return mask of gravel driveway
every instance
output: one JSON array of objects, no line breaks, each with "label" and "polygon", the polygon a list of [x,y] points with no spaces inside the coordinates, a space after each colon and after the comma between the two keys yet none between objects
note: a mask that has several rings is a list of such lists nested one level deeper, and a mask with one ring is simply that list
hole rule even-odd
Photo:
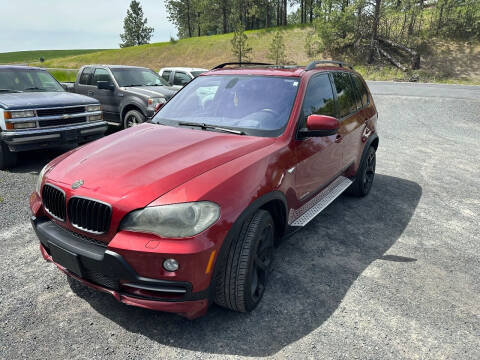
[{"label": "gravel driveway", "polygon": [[377,163],[377,174],[371,194],[364,199],[341,197],[303,229],[287,240],[278,249],[271,281],[261,305],[251,314],[238,314],[213,306],[205,317],[192,321],[173,315],[128,307],[115,301],[111,296],[93,291],[68,280],[54,265],[44,262],[38,250],[38,243],[29,224],[28,198],[41,167],[62,151],[39,152],[23,154],[18,168],[0,174],[0,359],[32,358],[37,359],[84,359],[107,358],[124,359],[257,357],[330,359],[480,359],[480,87],[376,82],[370,84],[379,112],[380,144]]}]

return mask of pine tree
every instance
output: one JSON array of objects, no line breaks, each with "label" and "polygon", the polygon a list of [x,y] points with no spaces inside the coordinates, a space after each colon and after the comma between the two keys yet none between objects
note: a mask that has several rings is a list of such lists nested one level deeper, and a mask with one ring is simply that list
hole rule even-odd
[{"label": "pine tree", "polygon": [[232,47],[232,53],[239,63],[241,63],[245,61],[249,61],[249,56],[252,52],[252,48],[248,46],[248,38],[244,31],[244,28],[242,24],[237,24],[235,30],[234,35],[231,41]]},{"label": "pine tree", "polygon": [[273,61],[274,61],[275,65],[285,64],[286,63],[286,59],[285,46],[282,34],[277,30],[272,40],[267,57]]},{"label": "pine tree", "polygon": [[147,18],[144,19],[142,8],[139,1],[132,0],[130,7],[127,11],[127,15],[124,20],[124,33],[120,35],[122,42],[120,45],[121,48],[145,44],[148,44],[152,36],[154,29],[151,27],[146,26],[147,22]]}]

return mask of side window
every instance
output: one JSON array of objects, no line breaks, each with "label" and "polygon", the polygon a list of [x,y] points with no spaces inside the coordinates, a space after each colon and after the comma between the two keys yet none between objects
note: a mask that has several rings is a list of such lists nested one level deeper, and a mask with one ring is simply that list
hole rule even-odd
[{"label": "side window", "polygon": [[352,76],[356,87],[360,96],[363,106],[367,105],[368,103],[368,93],[365,86],[363,82],[358,75],[353,74]]},{"label": "side window", "polygon": [[322,74],[314,77],[309,81],[304,100],[302,108],[302,117],[300,125],[301,128],[305,127],[306,119],[309,115],[314,114],[331,116],[336,117],[335,104],[331,83],[328,74]]},{"label": "side window", "polygon": [[93,71],[93,68],[87,67],[85,68],[84,68],[79,80],[79,84],[86,85],[87,85],[90,83],[90,79]]},{"label": "side window", "polygon": [[174,74],[174,79],[173,84],[176,85],[180,85],[182,86],[186,84],[191,80],[189,76],[186,74],[185,73],[176,71]]},{"label": "side window", "polygon": [[96,68],[93,76],[93,80],[91,84],[96,86],[98,81],[107,81],[111,83],[113,83],[113,82],[109,73],[106,69],[100,68]]},{"label": "side window", "polygon": [[162,76],[168,83],[170,76],[171,72],[170,70],[166,70],[162,72]]},{"label": "side window", "polygon": [[333,77],[336,89],[337,95],[337,101],[339,109],[339,113],[340,119],[356,111],[357,110],[356,103],[356,99],[355,90],[351,81],[349,73],[338,72],[334,72]]},{"label": "side window", "polygon": [[350,80],[350,81],[352,84],[354,90],[353,90],[355,97],[355,99],[356,109],[359,110],[363,108],[361,97],[357,87],[355,83],[354,82],[352,74],[349,74]]}]

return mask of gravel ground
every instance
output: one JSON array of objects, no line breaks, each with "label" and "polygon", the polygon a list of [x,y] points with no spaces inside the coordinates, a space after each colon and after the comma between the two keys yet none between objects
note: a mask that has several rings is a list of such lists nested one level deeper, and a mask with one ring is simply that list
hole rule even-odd
[{"label": "gravel ground", "polygon": [[77,359],[115,358],[122,359],[257,357],[335,359],[480,359],[480,247],[479,242],[480,202],[480,87],[375,82],[370,84],[379,111],[380,143],[375,181],[371,194],[360,200],[342,196],[306,227],[284,242],[276,253],[275,268],[268,289],[260,306],[252,314],[238,314],[213,306],[205,317],[192,321],[170,314],[160,313],[124,306],[108,295],[92,291],[68,279],[52,265],[44,262],[38,250],[38,243],[28,222],[28,198],[40,168],[61,151],[22,154],[21,166],[9,172],[0,172],[0,240],[3,245],[0,256],[0,358]]}]

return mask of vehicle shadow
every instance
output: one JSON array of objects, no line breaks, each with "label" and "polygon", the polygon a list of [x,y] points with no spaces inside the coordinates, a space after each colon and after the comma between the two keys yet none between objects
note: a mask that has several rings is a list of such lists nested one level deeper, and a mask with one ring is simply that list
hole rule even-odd
[{"label": "vehicle shadow", "polygon": [[98,312],[131,332],[141,334],[161,344],[184,349],[216,354],[227,354],[259,357],[273,355],[286,346],[300,339],[319,327],[336,311],[352,284],[373,261],[393,261],[398,266],[407,266],[417,259],[385,253],[399,238],[409,223],[422,195],[422,188],[415,182],[390,176],[377,174],[371,193],[365,198],[361,199],[342,196],[304,228],[283,242],[277,250],[274,268],[267,291],[259,307],[250,314],[234,313],[213,305],[205,317],[190,321],[175,315],[128,307],[115,301],[111,296],[91,290],[74,281],[70,281],[70,286],[76,294],[84,299]]},{"label": "vehicle shadow", "polygon": [[35,151],[30,151],[22,152],[18,153],[18,160],[16,166],[8,170],[9,172],[14,173],[27,173],[38,174],[42,169],[45,165],[55,158],[68,151],[74,147],[60,147],[58,148],[54,148]]},{"label": "vehicle shadow", "polygon": [[[58,147],[39,150],[22,152],[18,153],[18,160],[16,166],[8,170],[9,172],[14,173],[27,173],[38,174],[44,166],[52,160],[68,151],[69,151],[78,146],[74,145],[66,145]],[[114,126],[110,126],[105,134],[107,136],[121,130],[119,127]]]}]

